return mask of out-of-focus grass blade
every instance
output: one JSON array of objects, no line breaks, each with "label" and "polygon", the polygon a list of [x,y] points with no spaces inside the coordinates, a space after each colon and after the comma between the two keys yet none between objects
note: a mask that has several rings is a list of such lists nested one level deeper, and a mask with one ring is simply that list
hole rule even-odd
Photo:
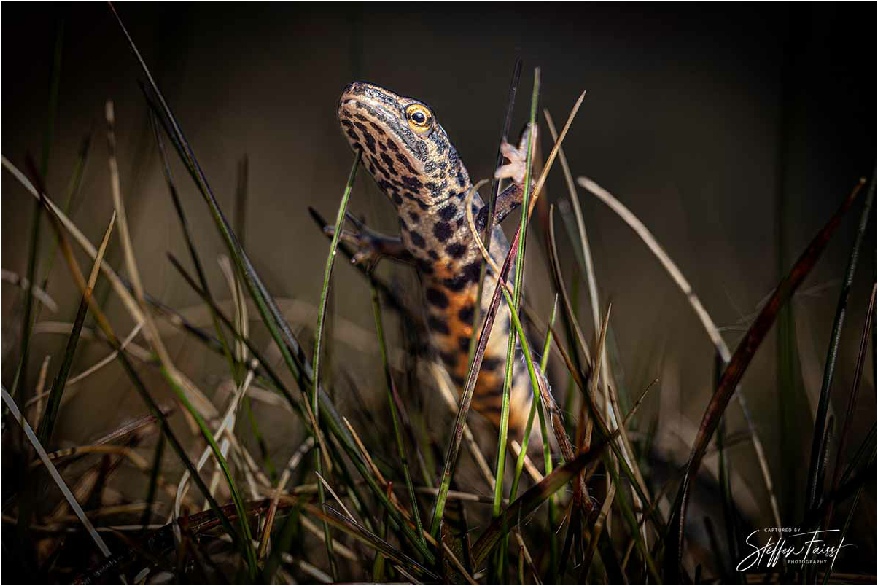
[{"label": "out-of-focus grass blade", "polygon": [[824,367],[824,373],[813,430],[807,489],[806,510],[812,510],[819,500],[820,481],[823,477],[823,456],[827,443],[826,436],[826,419],[829,406],[830,392],[836,364],[842,328],[844,323],[854,277],[861,247],[868,223],[872,220],[871,210],[876,188],[876,177],[874,173],[861,216],[854,243],[852,247],[837,306]]},{"label": "out-of-focus grass blade", "polygon": [[[55,119],[57,111],[63,42],[63,21],[61,21],[56,32],[55,46],[49,94],[47,121],[44,136],[40,170],[35,175],[42,181],[48,173],[49,157],[53,139]],[[24,289],[24,310],[21,324],[20,357],[11,387],[11,396],[16,397],[20,387],[23,393],[27,393],[27,368],[34,307],[34,297],[29,294],[29,289]],[[40,242],[40,231],[43,209],[42,202],[36,201],[33,212],[28,250],[26,279],[31,286],[35,285],[35,280]],[[30,398],[23,394],[25,401]]]},{"label": "out-of-focus grass blade", "polygon": [[70,371],[91,296],[100,270],[100,266],[115,224],[116,214],[113,212],[101,243],[89,277],[86,290],[82,297],[65,350],[61,366],[54,380],[47,404],[45,412],[39,423],[37,434],[42,444],[48,444],[51,437],[63,393]]},{"label": "out-of-focus grass blade", "polygon": [[853,203],[863,184],[862,180],[824,226],[816,235],[785,278],[781,281],[737,348],[723,373],[703,416],[681,484],[678,490],[668,527],[664,565],[665,579],[670,582],[679,580],[684,533],[683,529],[691,484],[698,471],[711,438],[740,380],[750,363],[758,348],[773,324],[779,310],[791,297],[815,264],[846,213]]},{"label": "out-of-focus grass blade", "polygon": [[395,384],[392,377],[384,331],[378,292],[376,288],[372,287],[372,303],[377,335],[385,376],[387,397],[397,449],[412,507],[411,515],[415,523],[417,535],[423,541],[424,530],[422,524],[419,507],[411,477],[406,449],[401,426],[400,418],[394,398],[395,392]]},{"label": "out-of-focus grass blade", "polygon": [[[171,171],[163,139],[155,115],[151,113],[150,120],[159,153],[166,184],[173,203],[186,245],[200,284],[207,298],[213,300],[201,261],[194,244],[188,224]],[[221,345],[225,357],[233,374],[238,372],[227,341],[214,310],[215,304],[209,303],[208,305],[217,338]]]},{"label": "out-of-focus grass blade", "polygon": [[473,546],[472,552],[474,567],[479,568],[484,562],[487,555],[508,530],[537,508],[542,503],[566,484],[573,478],[585,467],[599,457],[607,446],[607,438],[603,438],[593,444],[588,452],[582,452],[578,454],[570,461],[558,468],[515,500],[502,512],[501,516],[495,518]]}]

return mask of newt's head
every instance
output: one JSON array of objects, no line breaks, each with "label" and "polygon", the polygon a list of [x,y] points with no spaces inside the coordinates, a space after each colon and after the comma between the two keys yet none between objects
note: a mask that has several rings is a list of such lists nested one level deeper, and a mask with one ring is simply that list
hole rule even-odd
[{"label": "newt's head", "polygon": [[468,175],[447,135],[429,107],[418,100],[400,96],[378,86],[362,82],[354,82],[346,87],[339,100],[338,117],[344,132],[353,148],[362,150],[362,163],[369,171],[378,185],[398,207],[415,203],[422,209],[427,209],[452,197],[464,197],[470,184]]}]

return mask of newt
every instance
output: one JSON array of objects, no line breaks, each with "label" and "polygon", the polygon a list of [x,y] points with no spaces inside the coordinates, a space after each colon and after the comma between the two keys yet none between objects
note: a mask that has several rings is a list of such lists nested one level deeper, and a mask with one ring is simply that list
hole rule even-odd
[{"label": "newt", "polygon": [[[421,101],[399,95],[376,85],[356,81],[346,87],[339,100],[337,113],[341,128],[353,149],[362,151],[361,164],[367,169],[377,185],[395,207],[399,224],[399,236],[385,236],[358,224],[355,231],[344,230],[342,237],[357,250],[353,262],[374,262],[383,257],[414,264],[421,280],[431,344],[461,394],[468,372],[468,359],[477,301],[484,317],[498,279],[489,265],[486,271],[481,300],[477,300],[483,257],[466,220],[466,200],[473,185],[464,164],[431,108]],[[508,339],[512,327],[508,307],[501,300],[473,394],[472,408],[499,428]],[[496,199],[489,254],[501,267],[510,247],[499,223],[522,202],[526,162],[527,132],[517,148],[504,141],[500,150],[508,162],[497,169],[495,176],[512,180]],[[510,398],[510,431],[523,432],[534,395],[519,345],[515,352]],[[479,231],[486,227],[488,208],[476,192],[471,199],[473,217]],[[326,226],[327,234],[335,228]]]}]

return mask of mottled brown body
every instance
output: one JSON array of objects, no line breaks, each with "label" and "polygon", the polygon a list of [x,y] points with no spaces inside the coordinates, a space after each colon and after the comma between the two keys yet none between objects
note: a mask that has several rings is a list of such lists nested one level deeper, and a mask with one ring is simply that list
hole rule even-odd
[{"label": "mottled brown body", "polygon": [[[466,169],[442,127],[423,103],[366,83],[353,83],[346,88],[339,101],[338,118],[352,148],[362,150],[362,161],[379,187],[395,205],[399,220],[401,245],[398,255],[414,262],[422,282],[431,342],[460,391],[467,375],[469,349],[476,303],[481,305],[480,315],[484,316],[496,283],[493,271],[487,271],[481,300],[477,300],[482,257],[466,221],[465,201],[472,184]],[[499,425],[502,389],[511,323],[508,308],[501,301],[474,393],[472,407],[495,424]],[[510,405],[510,428],[522,430],[526,421],[532,394],[525,366],[516,347]],[[501,266],[508,251],[508,242],[500,227],[494,227],[490,253]],[[475,218],[485,205],[476,193],[471,201]]]}]

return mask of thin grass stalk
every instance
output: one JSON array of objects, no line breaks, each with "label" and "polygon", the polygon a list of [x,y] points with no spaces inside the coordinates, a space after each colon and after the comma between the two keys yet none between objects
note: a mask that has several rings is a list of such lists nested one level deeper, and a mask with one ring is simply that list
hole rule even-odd
[{"label": "thin grass stalk", "polygon": [[597,518],[592,527],[592,535],[584,555],[582,566],[584,572],[588,571],[594,558],[598,543],[603,533],[605,524],[610,510],[614,501],[617,490],[617,483],[609,483],[609,489],[600,510]]},{"label": "thin grass stalk", "polygon": [[424,539],[424,530],[421,519],[419,507],[412,480],[400,422],[395,400],[395,387],[390,368],[377,288],[371,287],[373,311],[376,327],[376,331],[385,375],[387,399],[390,410],[393,429],[404,477],[412,507],[411,516],[413,517],[417,534],[426,549],[426,543]]},{"label": "thin grass stalk", "polygon": [[[519,228],[521,239],[515,262],[513,281],[514,300],[509,305],[509,313],[518,312],[520,304],[525,254],[525,248],[531,196],[531,179],[533,159],[536,115],[540,89],[540,71],[537,67],[534,72],[534,79],[531,104],[530,121],[527,144],[526,166],[522,204],[522,211]],[[517,335],[513,332],[508,338],[504,383],[502,388],[500,422],[498,440],[498,450],[495,468],[495,478],[493,512],[494,518],[500,515],[504,481],[509,419],[509,405]],[[508,553],[508,537],[504,535],[503,544],[500,550],[500,560],[497,566],[497,579],[501,580],[506,568],[506,557]],[[528,343],[523,335],[520,339],[522,347]]]},{"label": "thin grass stalk", "polygon": [[39,422],[42,416],[43,410],[43,400],[49,395],[51,391],[44,391],[51,355],[47,354],[42,363],[38,376],[36,387],[36,395],[24,405],[25,411],[31,404],[35,404],[35,408],[32,417],[34,422]]},{"label": "thin grass stalk", "polygon": [[4,269],[0,269],[0,279],[5,282],[22,289],[26,292],[31,295],[43,306],[53,313],[58,313],[58,305],[45,289],[36,285],[32,285],[23,277],[12,271]]},{"label": "thin grass stalk", "polygon": [[[507,104],[500,144],[507,139],[511,128],[512,117],[522,69],[522,62],[521,58],[516,58],[508,92]],[[492,175],[491,194],[487,202],[487,218],[483,233],[483,240],[489,250],[493,233],[494,219],[494,208],[500,193],[500,180]],[[476,299],[482,299],[484,280],[488,266],[483,262],[481,266]],[[469,349],[468,364],[472,364],[477,344],[477,330],[474,326]],[[473,324],[478,324],[481,319],[481,303],[476,303],[474,307]],[[500,146],[498,146],[497,155],[494,170],[499,169],[503,162],[504,157]]]},{"label": "thin grass stalk", "polygon": [[[860,486],[856,492],[841,532],[839,539],[839,548],[843,544],[852,523],[861,496],[863,491],[863,486]],[[824,574],[823,585],[828,584],[834,569],[834,563]]]},{"label": "thin grass stalk", "polygon": [[[329,289],[334,262],[342,230],[338,229],[334,231],[325,266],[316,327],[312,367],[311,409],[314,415],[315,419],[319,420],[319,411],[320,407],[318,389],[320,378],[320,363]],[[361,160],[362,152],[358,150],[355,154],[354,162],[339,206],[335,225],[339,227],[343,224],[357,169]],[[325,543],[330,564],[331,575],[337,582],[338,572],[331,545],[331,537],[328,524],[323,522]],[[318,441],[318,451],[315,455],[315,465],[318,476],[322,478],[323,466],[321,455],[327,459],[327,470],[331,470],[328,457],[323,446]],[[325,507],[325,497],[322,483],[317,486],[321,507]]]},{"label": "thin grass stalk", "polygon": [[[67,186],[66,195],[63,206],[66,213],[70,212],[75,197],[80,191],[90,149],[91,141],[91,135],[87,135],[83,140],[79,149],[75,165]],[[53,270],[57,249],[57,242],[51,242],[44,258],[44,277],[42,283],[42,289],[46,290],[48,286],[48,282]],[[34,320],[36,324],[43,306],[45,306],[51,309],[51,305],[46,305],[45,299],[38,297],[39,305],[35,306]]]},{"label": "thin grass stalk", "polygon": [[[844,420],[835,455],[835,464],[831,485],[831,492],[838,491],[841,477],[841,464],[854,416],[854,412],[860,387],[863,369],[866,358],[869,336],[875,316],[876,287],[874,283],[872,290],[861,337],[858,353],[851,393],[849,398]],[[827,529],[830,525],[833,511],[833,503],[829,502],[824,520],[823,527]]]},{"label": "thin grass stalk", "polygon": [[861,247],[867,227],[872,217],[871,210],[876,188],[876,176],[873,172],[871,184],[868,191],[845,273],[837,305],[824,368],[823,378],[814,425],[807,485],[806,510],[809,512],[815,508],[819,500],[819,492],[822,487],[817,483],[823,474],[822,456],[827,442],[825,437],[826,421],[829,406],[830,392],[836,364],[841,335]]},{"label": "thin grass stalk", "polygon": [[159,433],[154,452],[153,463],[150,473],[147,494],[145,500],[146,505],[141,520],[141,524],[145,530],[151,519],[151,514],[152,510],[158,490],[162,460],[166,441],[166,437]]},{"label": "thin grass stalk", "polygon": [[20,412],[15,402],[3,386],[0,390],[4,402],[12,415],[22,428],[25,434],[54,481],[79,520],[106,559],[111,557],[111,552],[90,521],[54,465],[49,458],[46,452],[33,430]]},{"label": "thin grass stalk", "polygon": [[[521,447],[517,458],[513,480],[509,498],[513,501],[517,496],[517,490],[527,454],[528,446],[535,415],[539,413],[541,429],[545,429],[545,417],[543,411],[538,409],[541,403],[534,395],[523,435]],[[540,374],[545,372],[552,341],[552,326],[556,318],[557,306],[557,295],[556,295],[549,321],[541,356],[540,367]],[[544,469],[546,474],[551,473],[551,449],[548,436],[543,434],[544,462]]]},{"label": "thin grass stalk", "polygon": [[[194,244],[187,219],[175,185],[168,160],[164,143],[155,114],[150,113],[150,120],[159,154],[166,183],[184,238],[188,251],[202,290],[208,298],[213,299],[201,261]],[[222,347],[224,355],[231,371],[236,372],[237,368],[223,331],[219,324],[214,308],[214,304],[208,304],[216,336]]]},{"label": "thin grass stalk", "polygon": [[37,434],[42,444],[48,444],[52,434],[63,394],[68,378],[84,321],[87,313],[88,306],[99,272],[101,262],[105,253],[115,224],[116,214],[113,212],[101,243],[89,277],[86,290],[82,297],[65,350],[61,366],[55,378],[49,396],[45,412],[39,423]]}]

